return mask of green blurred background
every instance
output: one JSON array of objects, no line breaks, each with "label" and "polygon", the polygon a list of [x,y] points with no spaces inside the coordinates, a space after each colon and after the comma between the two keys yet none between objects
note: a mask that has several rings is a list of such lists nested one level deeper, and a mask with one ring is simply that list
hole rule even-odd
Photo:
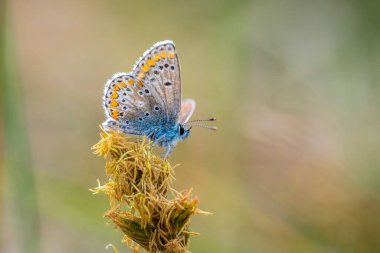
[{"label": "green blurred background", "polygon": [[87,0],[81,1],[14,0],[1,3],[2,55],[1,69],[2,77],[1,149],[1,197],[1,252],[113,252],[103,248],[109,243],[115,244],[121,252],[131,252],[120,243],[121,235],[101,217],[108,207],[106,196],[94,196],[87,190],[106,180],[103,169],[104,161],[91,153],[90,147],[99,140],[99,125],[104,119],[101,98],[105,81],[118,71],[129,71],[141,54],[155,42],[166,39],[174,40],[181,59],[183,98],[192,97],[198,102],[194,118],[217,117],[218,133],[194,128],[189,139],[177,146],[171,161],[182,165],[177,168],[175,187],[180,190],[192,187],[201,201],[200,207],[215,214],[208,217],[198,216],[193,219],[192,230],[202,233],[191,240],[190,251],[195,252],[258,252],[263,253],[380,252],[380,86],[380,5],[375,1],[291,1],[164,0],[158,1]]}]

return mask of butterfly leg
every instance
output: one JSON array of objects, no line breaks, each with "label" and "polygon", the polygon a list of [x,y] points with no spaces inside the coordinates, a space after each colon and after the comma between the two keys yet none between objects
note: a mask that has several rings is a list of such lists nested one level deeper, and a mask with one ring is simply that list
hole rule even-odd
[{"label": "butterfly leg", "polygon": [[172,156],[171,155],[174,150],[176,146],[177,145],[167,144],[166,147],[165,158],[164,158],[165,160],[168,156]]},{"label": "butterfly leg", "polygon": [[159,145],[162,146],[160,143],[160,141],[166,136],[162,136],[157,139],[155,140],[154,141],[152,145],[153,146]]},{"label": "butterfly leg", "polygon": [[168,156],[172,153],[171,146],[172,145],[168,144],[166,146],[166,151],[164,155],[164,160],[166,160]]},{"label": "butterfly leg", "polygon": [[154,131],[147,135],[152,141],[153,139],[152,147],[156,146],[158,143],[160,139],[156,139],[155,137],[157,132],[157,130],[154,130]]}]

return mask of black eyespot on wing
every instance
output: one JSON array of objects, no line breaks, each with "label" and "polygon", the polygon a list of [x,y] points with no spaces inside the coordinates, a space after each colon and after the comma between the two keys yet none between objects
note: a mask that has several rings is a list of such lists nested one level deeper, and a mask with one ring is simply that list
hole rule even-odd
[{"label": "black eyespot on wing", "polygon": [[145,116],[149,116],[150,115],[147,111],[147,113],[145,113]]},{"label": "black eyespot on wing", "polygon": [[169,86],[173,84],[171,83],[173,82],[167,81],[163,84],[166,86]]}]

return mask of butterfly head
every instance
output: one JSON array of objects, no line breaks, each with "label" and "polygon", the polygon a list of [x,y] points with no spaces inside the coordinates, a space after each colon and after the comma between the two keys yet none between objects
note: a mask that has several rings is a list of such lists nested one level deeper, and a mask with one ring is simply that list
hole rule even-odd
[{"label": "butterfly head", "polygon": [[186,127],[185,125],[181,124],[179,124],[178,127],[178,137],[180,140],[184,140],[185,139],[189,136],[191,128],[192,127]]}]

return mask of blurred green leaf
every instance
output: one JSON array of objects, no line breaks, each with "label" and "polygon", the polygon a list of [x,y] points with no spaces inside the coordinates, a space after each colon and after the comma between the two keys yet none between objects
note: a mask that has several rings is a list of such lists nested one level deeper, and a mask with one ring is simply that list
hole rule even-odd
[{"label": "blurred green leaf", "polygon": [[1,76],[1,86],[2,120],[4,124],[5,148],[5,175],[6,183],[1,185],[7,187],[4,192],[10,196],[6,198],[10,205],[12,224],[15,228],[17,248],[22,252],[39,252],[39,229],[38,214],[35,190],[34,173],[33,173],[27,136],[26,126],[24,116],[22,97],[17,80],[17,76],[14,46],[9,6],[4,3],[1,9],[3,21],[2,23],[1,52],[1,68],[3,72]]}]

